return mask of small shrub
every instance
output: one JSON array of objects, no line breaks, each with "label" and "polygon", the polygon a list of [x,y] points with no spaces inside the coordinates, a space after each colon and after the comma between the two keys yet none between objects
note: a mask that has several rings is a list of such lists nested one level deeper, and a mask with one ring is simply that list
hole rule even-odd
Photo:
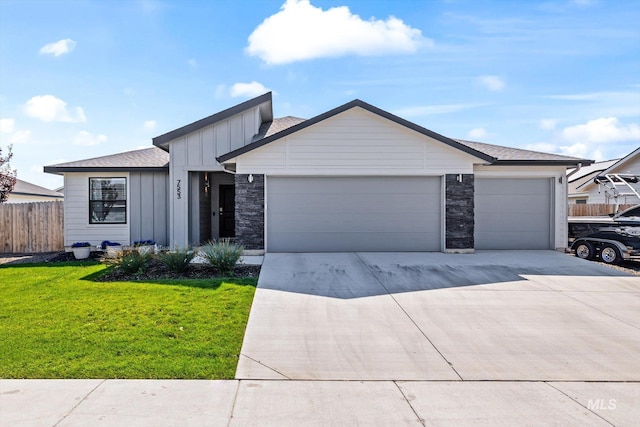
[{"label": "small shrub", "polygon": [[189,248],[181,249],[176,248],[173,252],[167,252],[161,253],[157,255],[157,259],[164,264],[167,268],[173,272],[178,273],[182,273],[189,267],[191,260],[195,257],[196,253]]},{"label": "small shrub", "polygon": [[137,251],[133,250],[126,250],[128,251],[123,251],[123,253],[115,258],[112,263],[121,269],[128,274],[134,274],[143,271],[150,259],[150,254],[141,254]]},{"label": "small shrub", "polygon": [[157,243],[155,241],[151,240],[142,240],[138,241],[134,241],[134,247],[145,246],[153,246]]},{"label": "small shrub", "polygon": [[216,242],[210,242],[201,249],[200,255],[207,260],[208,263],[222,274],[226,275],[232,273],[234,267],[241,256],[244,249],[243,245],[234,244],[228,239],[222,239]]}]

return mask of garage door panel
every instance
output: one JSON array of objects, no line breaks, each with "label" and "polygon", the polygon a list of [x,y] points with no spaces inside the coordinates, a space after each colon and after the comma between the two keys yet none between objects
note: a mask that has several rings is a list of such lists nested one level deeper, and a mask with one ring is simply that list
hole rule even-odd
[{"label": "garage door panel", "polygon": [[551,245],[551,209],[552,205],[550,180],[546,178],[526,179],[498,179],[476,178],[475,185],[475,249],[549,249]]},{"label": "garage door panel", "polygon": [[441,243],[441,181],[439,177],[267,177],[267,243],[269,251],[278,252],[315,251],[439,251]]},{"label": "garage door panel", "polygon": [[407,233],[397,232],[359,233],[327,232],[318,233],[305,232],[285,232],[277,240],[269,242],[269,252],[332,252],[373,251],[404,251],[408,252],[431,251],[440,251],[439,241],[440,233],[421,233],[411,232]]},{"label": "garage door panel", "polygon": [[[440,206],[439,195],[435,197],[419,193],[393,194],[385,194],[383,201],[380,194],[323,194],[315,193],[315,197],[309,197],[304,194],[302,198],[295,194],[288,194],[278,193],[269,195],[269,211],[274,214],[295,213],[306,214],[333,213],[339,206],[339,212],[365,215],[382,214],[402,214],[406,212],[422,212],[426,202]],[[297,199],[298,203],[289,203],[292,198]],[[349,203],[345,203],[345,198],[348,198]]]},{"label": "garage door panel", "polygon": [[348,214],[326,214],[314,214],[312,218],[306,214],[282,214],[275,216],[274,220],[270,222],[271,227],[282,230],[298,232],[302,231],[317,232],[326,232],[330,230],[338,232],[367,232],[371,233],[386,232],[431,232],[440,225],[440,218],[436,215],[425,216],[418,214],[403,214],[404,221],[397,223],[397,214],[377,214],[373,216],[356,216]]},{"label": "garage door panel", "polygon": [[[338,186],[341,194],[352,194],[356,195],[363,194],[386,194],[401,193],[408,194],[415,193],[440,195],[440,180],[435,178],[413,177],[299,177],[293,178],[271,177],[272,183],[277,181],[277,185],[270,188],[270,194],[284,193],[289,194],[311,193],[320,194],[335,194]],[[416,183],[420,183],[419,187],[414,187]],[[401,185],[398,183],[406,183]]]}]

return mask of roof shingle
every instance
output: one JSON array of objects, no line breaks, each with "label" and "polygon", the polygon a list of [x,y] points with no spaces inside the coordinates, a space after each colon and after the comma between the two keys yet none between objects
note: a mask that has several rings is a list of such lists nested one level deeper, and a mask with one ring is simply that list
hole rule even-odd
[{"label": "roof shingle", "polygon": [[153,169],[164,168],[168,168],[169,164],[169,153],[157,147],[148,148],[136,150],[110,155],[82,160],[63,163],[47,166],[45,166],[45,172],[63,172],[67,169],[116,168],[125,170],[128,169],[140,169],[149,168]]}]

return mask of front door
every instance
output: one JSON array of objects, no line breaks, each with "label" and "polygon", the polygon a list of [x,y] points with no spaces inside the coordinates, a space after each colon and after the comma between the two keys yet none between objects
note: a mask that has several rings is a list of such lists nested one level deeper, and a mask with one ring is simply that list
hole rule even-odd
[{"label": "front door", "polygon": [[219,188],[220,193],[219,202],[219,218],[220,222],[219,235],[221,238],[228,237],[235,237],[235,186],[231,185],[220,185]]}]

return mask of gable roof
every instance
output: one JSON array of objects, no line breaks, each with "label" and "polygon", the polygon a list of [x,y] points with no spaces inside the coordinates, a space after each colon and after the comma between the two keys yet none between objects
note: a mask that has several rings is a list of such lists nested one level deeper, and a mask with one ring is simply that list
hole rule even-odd
[{"label": "gable roof", "polygon": [[260,111],[264,122],[269,122],[273,120],[272,103],[272,92],[268,92],[264,94],[199,120],[159,136],[152,138],[153,145],[168,151],[168,143],[173,140],[233,116],[256,106],[261,106]]},{"label": "gable roof", "polygon": [[60,193],[23,180],[17,179],[14,187],[10,194],[32,196],[42,196],[62,199],[64,196]]},{"label": "gable roof", "polygon": [[[634,159],[635,157],[640,155],[640,147],[629,154],[616,162],[600,173],[603,175],[611,173],[628,162]],[[576,188],[584,190],[590,186],[595,184],[594,180],[590,180]]]},{"label": "gable roof", "polygon": [[44,172],[51,173],[76,172],[85,172],[102,171],[106,172],[125,171],[139,171],[152,172],[156,171],[165,172],[168,170],[169,162],[169,153],[157,147],[151,147],[110,155],[76,161],[57,164],[44,167]]},{"label": "gable roof", "polygon": [[529,164],[544,165],[575,165],[579,163],[590,164],[590,160],[580,159],[572,157],[543,153],[469,141],[451,139],[360,100],[357,99],[307,120],[297,122],[289,121],[290,126],[273,133],[267,132],[260,132],[250,144],[218,157],[217,162],[222,163],[291,134],[301,130],[353,108],[359,107],[384,118],[441,142],[451,147],[483,160],[490,164],[513,165]]}]

